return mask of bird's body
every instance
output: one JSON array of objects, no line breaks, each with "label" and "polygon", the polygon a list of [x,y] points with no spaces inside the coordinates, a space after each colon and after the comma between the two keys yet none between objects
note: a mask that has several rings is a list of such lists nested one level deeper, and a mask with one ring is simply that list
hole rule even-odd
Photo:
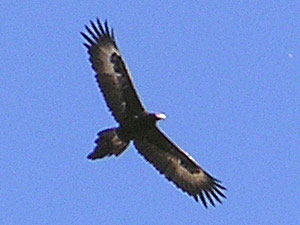
[{"label": "bird's body", "polygon": [[98,139],[95,141],[97,145],[92,153],[88,154],[88,158],[94,160],[113,155],[118,156],[125,151],[131,140],[138,151],[138,152],[162,174],[179,188],[193,197],[197,202],[199,197],[206,208],[207,206],[206,198],[215,207],[214,199],[221,203],[220,197],[226,197],[220,190],[225,190],[218,180],[214,178],[206,172],[185,152],[173,143],[159,129],[156,124],[159,120],[165,119],[165,115],[160,113],[150,113],[146,111],[139,98],[136,92],[129,72],[122,58],[115,41],[113,30],[109,30],[107,22],[104,22],[104,28],[97,18],[97,25],[91,21],[91,28],[85,26],[90,36],[81,33],[88,43],[83,44],[87,47],[92,67],[96,73],[96,80],[114,117],[119,124],[119,127],[107,129],[98,133]]}]

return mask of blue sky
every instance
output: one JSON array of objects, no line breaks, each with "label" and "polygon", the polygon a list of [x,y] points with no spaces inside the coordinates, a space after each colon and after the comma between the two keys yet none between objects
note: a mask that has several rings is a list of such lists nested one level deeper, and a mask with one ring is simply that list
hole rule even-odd
[{"label": "blue sky", "polygon": [[[176,1],[134,1],[42,1],[5,1],[0,6],[1,31],[0,122],[0,224],[299,224],[300,186],[299,178],[300,166],[299,139],[300,67],[300,5],[294,1],[192,1],[188,2]],[[205,209],[158,174],[137,152],[132,145],[120,158],[111,158],[96,162],[87,161],[86,156],[93,149],[97,131],[117,125],[108,110],[96,84],[80,34],[86,24],[97,17],[107,19],[115,31],[118,45],[131,71],[138,93],[148,110],[164,112],[169,117],[159,125],[174,141],[196,159],[204,169],[222,181],[228,189],[224,203],[214,208]]]}]

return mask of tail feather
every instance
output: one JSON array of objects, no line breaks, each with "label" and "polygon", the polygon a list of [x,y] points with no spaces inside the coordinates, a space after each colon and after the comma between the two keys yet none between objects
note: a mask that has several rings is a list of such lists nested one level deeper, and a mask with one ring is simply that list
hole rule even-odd
[{"label": "tail feather", "polygon": [[124,152],[127,147],[129,143],[129,141],[120,140],[122,139],[118,136],[118,132],[119,128],[111,128],[102,131],[98,133],[98,137],[95,142],[97,145],[95,148],[93,152],[88,155],[87,158],[92,160],[104,158],[104,157],[113,155],[118,156],[123,152]]}]

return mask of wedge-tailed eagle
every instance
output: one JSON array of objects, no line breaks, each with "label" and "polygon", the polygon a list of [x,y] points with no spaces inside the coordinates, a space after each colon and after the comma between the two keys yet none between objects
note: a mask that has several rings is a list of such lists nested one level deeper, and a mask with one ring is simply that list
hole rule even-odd
[{"label": "wedge-tailed eagle", "polygon": [[95,142],[96,146],[93,152],[88,155],[88,159],[94,160],[113,155],[118,156],[125,151],[131,140],[138,151],[138,152],[162,174],[184,192],[193,197],[197,202],[199,197],[204,206],[207,207],[207,200],[215,207],[215,200],[221,203],[221,198],[226,198],[222,191],[227,189],[220,184],[221,182],[202,169],[194,159],[168,139],[156,125],[157,121],[167,118],[161,113],[151,113],[147,112],[140,100],[134,87],[130,73],[122,57],[115,40],[113,29],[109,29],[107,21],[102,25],[98,18],[96,23],[90,21],[90,27],[84,26],[89,34],[81,33],[87,42],[83,44],[88,50],[92,67],[96,73],[96,80],[103,94],[107,104],[114,117],[119,124],[118,127],[104,130],[98,133],[98,138]]}]

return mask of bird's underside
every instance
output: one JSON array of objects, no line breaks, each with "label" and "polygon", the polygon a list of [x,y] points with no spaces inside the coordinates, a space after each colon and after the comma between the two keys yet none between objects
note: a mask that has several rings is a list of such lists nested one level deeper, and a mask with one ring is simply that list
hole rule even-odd
[{"label": "bird's underside", "polygon": [[207,207],[207,199],[214,207],[217,200],[220,204],[222,198],[226,198],[222,191],[227,189],[222,186],[220,181],[214,178],[201,168],[196,161],[167,138],[156,126],[157,121],[166,118],[163,114],[147,112],[141,102],[134,87],[130,73],[120,53],[116,44],[113,30],[109,30],[107,22],[106,21],[103,27],[98,18],[96,23],[91,22],[91,27],[85,26],[89,35],[81,33],[87,42],[83,45],[87,47],[92,67],[96,73],[96,80],[111,112],[114,117],[119,124],[119,127],[104,130],[98,133],[98,137],[94,151],[88,155],[88,158],[94,160],[113,155],[118,156],[125,151],[131,140],[139,153],[170,181],[197,201],[200,199],[205,207]]}]

